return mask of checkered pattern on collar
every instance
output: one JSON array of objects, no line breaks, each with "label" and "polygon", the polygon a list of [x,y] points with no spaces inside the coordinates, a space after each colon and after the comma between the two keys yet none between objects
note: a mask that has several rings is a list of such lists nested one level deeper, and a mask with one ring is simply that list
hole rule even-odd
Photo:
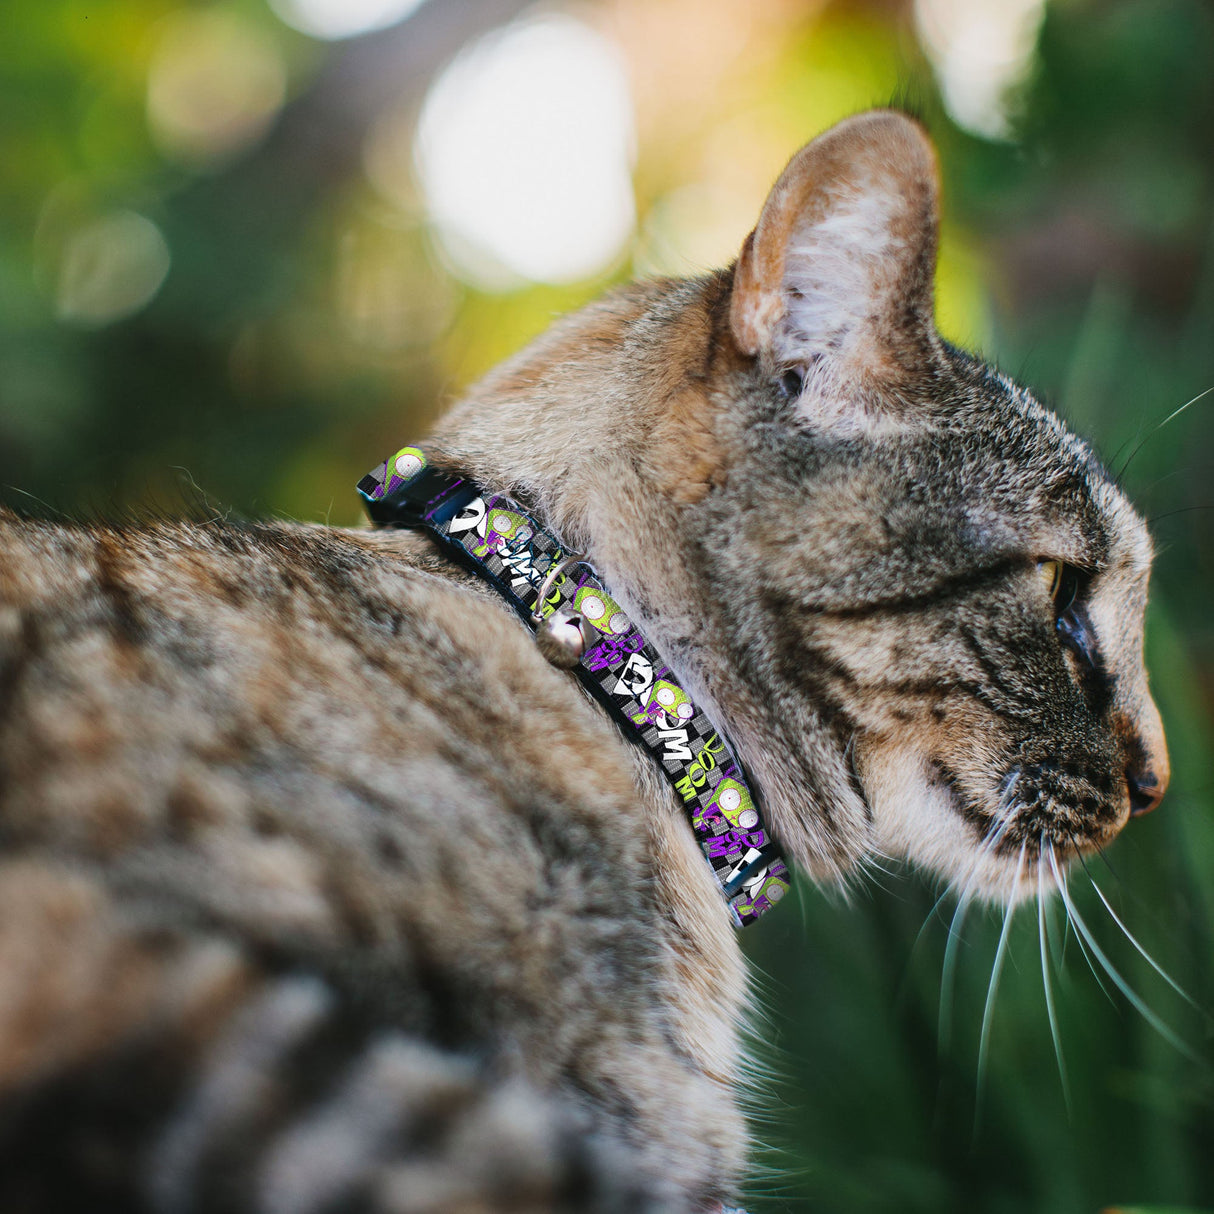
[{"label": "checkered pattern on collar", "polygon": [[[754,921],[788,892],[791,877],[787,865],[765,825],[756,794],[728,743],[610,594],[588,562],[570,564],[538,609],[542,618],[568,604],[589,622],[597,640],[583,655],[573,672],[615,719],[629,739],[645,747],[676,790],[738,928]],[[533,520],[509,496],[488,493],[467,480],[433,467],[420,448],[404,447],[363,478],[357,486],[370,516],[377,524],[427,529],[452,557],[491,583],[533,629],[539,591],[550,568],[566,556],[557,537]]]}]

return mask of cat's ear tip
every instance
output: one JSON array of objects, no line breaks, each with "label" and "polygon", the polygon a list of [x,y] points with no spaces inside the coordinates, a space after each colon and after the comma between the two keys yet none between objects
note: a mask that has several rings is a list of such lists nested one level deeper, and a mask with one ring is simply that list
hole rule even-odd
[{"label": "cat's ear tip", "polygon": [[916,182],[938,190],[939,170],[935,147],[925,127],[915,119],[901,111],[893,109],[878,109],[856,114],[842,120],[805,145],[793,158],[786,172],[798,176],[805,174],[838,176],[844,179],[855,178],[865,168],[878,168],[900,186]]},{"label": "cat's ear tip", "polygon": [[867,138],[886,137],[912,140],[930,150],[933,145],[924,125],[919,119],[903,110],[889,107],[863,111],[841,120],[824,134],[855,135]]},{"label": "cat's ear tip", "polygon": [[931,287],[938,219],[939,175],[934,147],[922,124],[898,110],[883,109],[857,114],[838,123],[796,152],[770,192],[756,227],[743,246],[734,273],[731,325],[739,348],[747,355],[778,346],[776,362],[789,362],[814,352],[832,351],[867,362],[881,362],[890,337],[907,328],[928,329],[931,325]]}]

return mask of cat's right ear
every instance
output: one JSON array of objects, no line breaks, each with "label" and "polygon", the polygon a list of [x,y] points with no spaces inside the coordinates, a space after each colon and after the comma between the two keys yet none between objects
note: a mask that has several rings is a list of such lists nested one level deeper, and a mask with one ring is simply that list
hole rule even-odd
[{"label": "cat's right ear", "polygon": [[934,150],[919,124],[895,111],[876,111],[845,120],[803,148],[789,163],[769,195],[757,225],[745,243],[736,267],[730,318],[734,339],[745,354],[759,358],[776,373],[792,368],[812,375],[825,391],[816,407],[840,422],[862,423],[854,410],[873,411],[884,390],[896,389],[925,365],[931,365],[930,350],[934,343],[933,286],[938,219],[938,179]]}]

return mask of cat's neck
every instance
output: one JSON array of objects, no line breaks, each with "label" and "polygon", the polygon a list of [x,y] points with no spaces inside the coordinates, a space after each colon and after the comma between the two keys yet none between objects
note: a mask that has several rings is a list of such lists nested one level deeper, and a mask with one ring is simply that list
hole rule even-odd
[{"label": "cat's neck", "polygon": [[[815,753],[790,754],[776,709],[749,680],[711,586],[705,584],[693,518],[727,477],[739,419],[720,410],[713,388],[743,361],[728,333],[729,272],[679,284],[643,284],[610,297],[560,323],[529,349],[491,374],[447,417],[426,448],[439,463],[460,470],[488,490],[507,492],[595,565],[612,593],[705,710],[723,728],[762,790],[776,834],[825,876],[849,867],[858,856],[829,853],[807,833],[808,806],[852,795],[848,773],[831,768],[832,740]],[[863,808],[855,806],[861,822],[851,836],[864,846]],[[823,788],[822,771],[834,772],[829,787]]]},{"label": "cat's neck", "polygon": [[[715,347],[714,332],[724,321],[728,294],[727,275],[689,281],[672,295],[669,284],[643,284],[615,294],[558,324],[524,353],[490,374],[447,418],[428,446],[437,462],[457,468],[489,491],[505,491],[554,531],[569,549],[586,555],[605,579],[609,589],[672,664],[697,663],[686,638],[703,636],[706,622],[690,568],[683,513],[707,494],[724,465],[720,436],[705,404],[707,364]],[[698,683],[696,669],[682,671]]]},{"label": "cat's neck", "polygon": [[668,524],[670,511],[707,489],[706,476],[721,463],[711,418],[694,416],[701,409],[714,331],[727,324],[728,274],[684,282],[672,291],[670,282],[638,284],[617,292],[554,325],[544,336],[486,377],[443,419],[430,445],[443,462],[455,464],[485,486],[506,491],[521,502],[532,505],[565,540],[608,562],[614,533]]}]

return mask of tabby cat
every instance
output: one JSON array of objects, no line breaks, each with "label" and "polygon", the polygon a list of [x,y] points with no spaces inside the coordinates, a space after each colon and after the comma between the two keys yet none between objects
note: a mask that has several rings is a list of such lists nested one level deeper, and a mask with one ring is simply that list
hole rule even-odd
[{"label": "tabby cat", "polygon": [[[213,521],[121,527],[29,521],[0,516],[0,1209],[295,1214],[331,1212],[720,1211],[736,1198],[747,1141],[736,1099],[746,980],[727,906],[673,785],[571,673],[549,664],[502,595],[421,531]],[[513,500],[569,550],[584,553],[627,618],[738,756],[774,841],[805,875],[836,883],[876,856],[904,856],[985,897],[1016,900],[1160,800],[1168,777],[1163,735],[1142,667],[1142,625],[1151,546],[1144,524],[1086,446],[1021,387],[940,339],[932,324],[938,181],[931,144],[910,118],[879,111],[847,120],[799,151],[779,179],[734,267],[698,278],[631,285],[563,321],[475,388],[424,447],[430,463]]]}]

